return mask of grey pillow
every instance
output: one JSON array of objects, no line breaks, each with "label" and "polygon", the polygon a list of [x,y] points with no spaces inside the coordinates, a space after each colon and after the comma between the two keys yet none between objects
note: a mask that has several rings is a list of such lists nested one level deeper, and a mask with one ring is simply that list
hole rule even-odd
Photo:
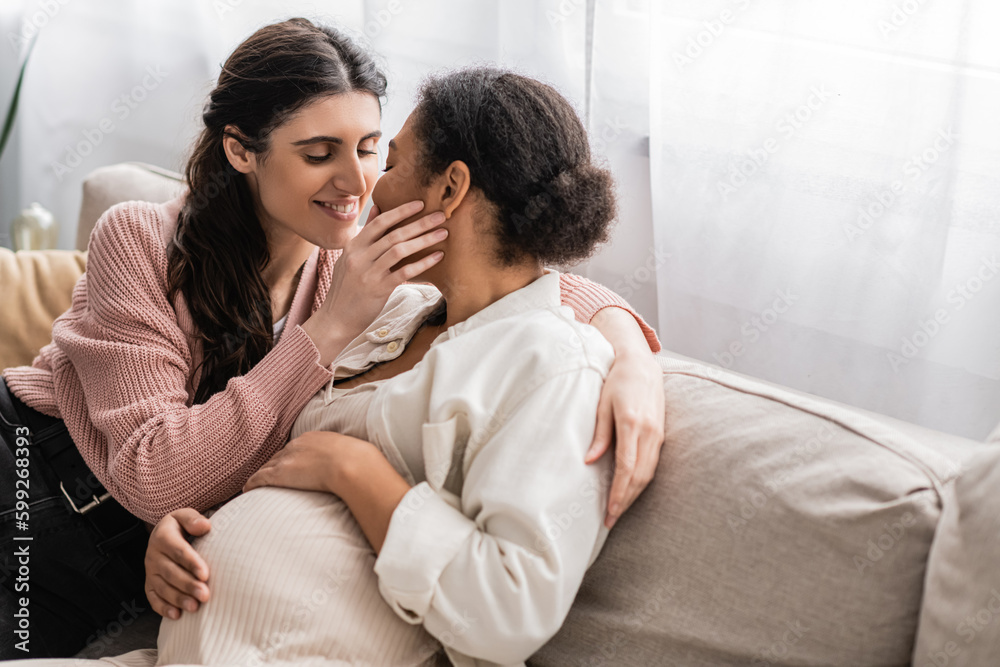
[{"label": "grey pillow", "polygon": [[602,553],[589,572],[563,629],[530,661],[532,665],[907,665],[912,654],[928,552],[941,511],[942,490],[959,468],[953,461],[885,425],[842,408],[799,396],[698,363],[662,358],[666,396],[666,439],[656,479],[611,533]]}]

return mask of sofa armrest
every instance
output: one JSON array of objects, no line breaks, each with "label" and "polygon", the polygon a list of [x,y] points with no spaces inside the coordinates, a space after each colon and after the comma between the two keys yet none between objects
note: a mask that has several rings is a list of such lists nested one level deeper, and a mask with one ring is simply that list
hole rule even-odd
[{"label": "sofa armrest", "polygon": [[5,248],[0,248],[0,311],[4,314],[0,321],[0,368],[30,364],[40,349],[51,341],[52,321],[69,308],[74,286],[85,270],[86,252],[55,250],[14,252]]}]

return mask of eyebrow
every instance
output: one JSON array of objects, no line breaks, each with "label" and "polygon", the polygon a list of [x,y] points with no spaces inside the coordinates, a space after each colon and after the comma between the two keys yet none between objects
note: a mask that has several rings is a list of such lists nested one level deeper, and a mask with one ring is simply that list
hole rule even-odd
[{"label": "eyebrow", "polygon": [[[292,145],[296,146],[309,145],[320,143],[330,143],[340,145],[344,144],[342,138],[324,135],[320,135],[306,139],[293,142]],[[362,142],[373,138],[381,138],[383,132],[379,131],[373,131],[364,136],[361,140]]]}]

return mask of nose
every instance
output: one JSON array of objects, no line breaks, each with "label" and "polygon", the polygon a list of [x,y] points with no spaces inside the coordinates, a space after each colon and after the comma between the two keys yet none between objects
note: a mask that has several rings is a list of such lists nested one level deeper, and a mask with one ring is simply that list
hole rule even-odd
[{"label": "nose", "polygon": [[360,197],[364,195],[367,189],[365,176],[362,164],[360,159],[357,155],[353,155],[346,162],[342,163],[341,167],[334,175],[332,180],[334,185],[339,191]]}]

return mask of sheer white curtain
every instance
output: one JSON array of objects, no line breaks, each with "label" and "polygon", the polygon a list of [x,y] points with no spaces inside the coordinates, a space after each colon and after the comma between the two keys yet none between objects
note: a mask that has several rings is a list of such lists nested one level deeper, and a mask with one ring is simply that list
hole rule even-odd
[{"label": "sheer white curtain", "polygon": [[783,0],[683,1],[651,2],[651,173],[655,238],[672,254],[657,275],[660,332],[666,347],[741,371],[942,430],[982,439],[1000,419],[1000,85],[1000,6],[992,0],[948,2],[845,0],[835,3],[806,3]]}]

